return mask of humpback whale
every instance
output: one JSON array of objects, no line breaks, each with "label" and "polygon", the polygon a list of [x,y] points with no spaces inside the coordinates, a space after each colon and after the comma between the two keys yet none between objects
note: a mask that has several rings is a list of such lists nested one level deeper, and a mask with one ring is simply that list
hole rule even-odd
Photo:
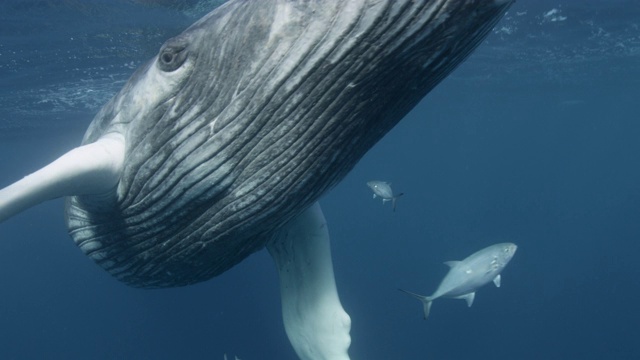
[{"label": "humpback whale", "polygon": [[210,12],[179,35],[164,42],[156,56],[136,70],[124,87],[96,115],[79,145],[50,164],[0,190],[0,222],[47,199],[65,197],[65,216],[68,232],[81,251],[116,278],[134,287],[155,288],[182,286],[204,281],[224,272],[255,252],[267,247],[279,270],[285,330],[298,356],[304,359],[348,359],[350,320],[339,301],[333,275],[327,227],[317,199],[341,180],[364,154],[479,45],[513,0],[231,0]]}]

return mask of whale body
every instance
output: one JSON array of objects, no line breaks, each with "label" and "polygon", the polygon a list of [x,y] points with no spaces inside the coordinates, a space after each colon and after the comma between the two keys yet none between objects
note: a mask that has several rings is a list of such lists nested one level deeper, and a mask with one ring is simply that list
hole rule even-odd
[{"label": "whale body", "polygon": [[66,209],[68,231],[78,246],[108,272],[130,285],[140,287],[179,286],[199,282],[222,273],[252,253],[264,247],[276,229],[304,210],[343,177],[368,150],[476,47],[504,12],[510,1],[395,1],[229,1],[162,46],[157,56],[138,69],[121,91],[96,115],[82,142],[87,145],[114,133],[122,138],[124,155],[113,190],[102,188],[99,194],[69,194]]},{"label": "whale body", "polygon": [[[182,33],[164,43],[156,56],[136,71],[122,89],[97,114],[79,145],[52,163],[0,191],[0,222],[47,199],[66,196],[66,222],[71,238],[86,255],[119,280],[136,287],[153,288],[180,286],[201,282],[220,274],[267,245],[280,273],[285,325],[299,355],[304,358],[345,358],[350,320],[337,301],[324,218],[315,201],[348,173],[360,158],[478,46],[511,4],[512,0],[231,0],[212,11]],[[318,339],[320,349],[336,324],[347,332],[339,336],[340,355],[321,355],[305,341]],[[323,331],[306,327],[307,334],[299,328],[324,321],[334,321]],[[321,294],[334,293],[331,306],[311,305],[326,300]],[[331,310],[306,317],[314,308]]]}]

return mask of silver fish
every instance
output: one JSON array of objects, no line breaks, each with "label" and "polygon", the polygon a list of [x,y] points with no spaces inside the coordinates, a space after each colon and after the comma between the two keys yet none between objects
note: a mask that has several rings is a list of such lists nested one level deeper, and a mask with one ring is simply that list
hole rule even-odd
[{"label": "silver fish", "polygon": [[485,248],[469,256],[461,261],[449,261],[444,263],[450,267],[450,270],[444,278],[434,293],[430,296],[425,296],[404,290],[400,290],[414,297],[422,302],[424,306],[424,319],[428,317],[430,310],[432,301],[441,297],[459,299],[465,299],[469,308],[474,300],[477,289],[490,282],[493,281],[496,287],[500,287],[501,279],[500,273],[510,261],[517,250],[517,246],[512,243],[500,243]]},{"label": "silver fish", "polygon": [[367,185],[373,192],[373,198],[380,197],[384,205],[388,201],[392,201],[392,206],[394,212],[396,208],[396,202],[397,198],[403,195],[403,193],[399,193],[394,195],[391,188],[391,184],[383,181],[379,181],[373,180],[375,181],[368,181]]}]

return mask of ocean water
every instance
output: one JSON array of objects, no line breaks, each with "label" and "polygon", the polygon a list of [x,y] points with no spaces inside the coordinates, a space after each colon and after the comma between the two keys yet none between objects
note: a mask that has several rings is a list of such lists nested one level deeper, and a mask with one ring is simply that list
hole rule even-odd
[{"label": "ocean water", "polygon": [[[519,0],[475,53],[427,97],[361,161],[345,180],[321,199],[331,236],[335,275],[341,300],[352,320],[352,359],[640,359],[640,311],[636,308],[640,293],[640,82],[640,3],[635,0]],[[224,353],[244,359],[296,359],[282,327],[277,272],[266,251],[258,252],[222,276],[185,288],[150,290],[133,289],[118,282],[81,253],[66,233],[61,199],[40,204],[0,225],[0,359],[222,359]],[[161,43],[219,4],[215,1],[3,0],[0,9],[0,186],[5,186],[49,162],[76,145],[96,112],[124,83],[134,69],[155,54]],[[434,302],[429,320],[423,320],[420,303],[396,290],[402,288],[424,294],[431,294],[447,271],[444,261],[461,259],[485,246],[506,241],[518,243],[518,252],[503,273],[499,290],[490,284],[479,290],[471,309],[461,300],[441,299]],[[395,211],[373,198],[365,182],[376,179],[391,182],[395,191],[403,192]]]}]

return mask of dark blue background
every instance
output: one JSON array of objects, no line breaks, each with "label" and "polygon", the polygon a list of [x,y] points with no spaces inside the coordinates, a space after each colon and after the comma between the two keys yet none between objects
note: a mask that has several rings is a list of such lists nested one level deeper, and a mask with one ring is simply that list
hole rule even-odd
[{"label": "dark blue background", "polygon": [[[636,1],[519,1],[473,56],[436,89],[361,161],[351,174],[321,200],[331,234],[336,278],[341,299],[353,321],[351,356],[355,359],[640,359],[637,301],[640,297],[638,257],[640,253],[640,6]],[[0,224],[0,359],[64,359],[222,359],[224,352],[245,359],[295,359],[281,324],[277,274],[267,252],[259,252],[217,279],[185,288],[158,290],[131,289],[113,279],[79,251],[65,232],[61,199],[42,204]],[[152,56],[164,40],[176,34],[216,4],[187,1],[181,6],[147,6],[148,1],[75,1],[55,2],[10,0],[0,6],[0,186],[4,186],[37,169],[78,144],[94,113],[121,87],[136,66]],[[518,243],[518,252],[503,274],[501,289],[489,286],[480,290],[471,309],[461,300],[436,300],[429,321],[423,321],[419,302],[395,290],[399,287],[430,295],[448,269],[441,262],[460,259],[483,247],[503,240]],[[395,212],[372,196],[365,182],[374,179],[391,181],[395,190],[404,193]]]}]

